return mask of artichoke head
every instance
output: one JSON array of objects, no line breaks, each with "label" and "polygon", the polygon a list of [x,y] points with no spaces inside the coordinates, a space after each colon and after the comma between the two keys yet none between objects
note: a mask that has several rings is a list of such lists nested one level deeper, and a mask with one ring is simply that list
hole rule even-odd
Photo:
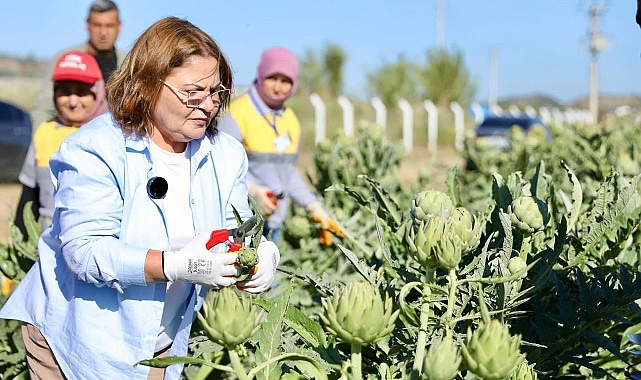
[{"label": "artichoke head", "polygon": [[461,261],[463,249],[462,248],[463,246],[455,233],[450,229],[446,228],[441,238],[436,242],[434,252],[438,267],[449,269],[455,269]]},{"label": "artichoke head", "polygon": [[450,334],[430,346],[424,359],[423,368],[422,379],[427,380],[452,380],[458,373],[462,359],[457,345],[454,341]]},{"label": "artichoke head", "polygon": [[511,375],[510,380],[538,380],[538,376],[536,372],[532,367],[528,365],[527,361],[523,360],[516,369]]},{"label": "artichoke head", "polygon": [[409,247],[409,254],[420,264],[426,268],[436,268],[438,265],[438,261],[435,255],[435,248],[437,244],[441,239],[444,233],[446,225],[439,217],[431,215],[424,220],[406,229],[406,241]]},{"label": "artichoke head", "polygon": [[467,339],[466,344],[461,346],[461,351],[466,367],[478,377],[489,380],[499,380],[510,376],[517,367],[524,359],[519,348],[521,339],[519,335],[512,337],[509,332],[509,327],[494,319],[488,322],[483,324],[473,332],[468,326]]},{"label": "artichoke head", "polygon": [[428,216],[438,216],[444,221],[448,221],[453,212],[454,208],[452,201],[446,193],[436,190],[428,190],[419,193],[412,202],[410,213],[414,222],[427,220]]},{"label": "artichoke head", "polygon": [[464,207],[457,207],[453,212],[449,222],[453,231],[454,231],[460,242],[462,251],[464,254],[473,250],[477,247],[480,241],[480,229],[481,224],[476,217],[468,210]]},{"label": "artichoke head", "polygon": [[292,217],[285,221],[285,227],[287,234],[297,239],[308,238],[311,234],[312,226],[307,216],[299,215],[293,215]]},{"label": "artichoke head", "polygon": [[543,201],[536,197],[532,196],[522,196],[513,200],[510,206],[508,206],[508,213],[510,216],[513,227],[514,226],[525,235],[528,236],[535,232],[543,230],[550,218],[547,206]]},{"label": "artichoke head", "polygon": [[232,287],[225,287],[218,290],[212,290],[207,297],[203,305],[202,312],[197,314],[198,319],[210,340],[229,349],[233,349],[238,346],[244,344],[260,327],[264,312],[253,304],[250,296],[241,293],[237,291]]},{"label": "artichoke head", "polygon": [[360,280],[351,282],[341,290],[336,287],[332,299],[322,297],[321,301],[325,312],[319,316],[327,330],[342,342],[364,346],[377,342],[387,336],[393,329],[399,310],[392,311],[392,300],[386,296],[384,301],[378,289],[368,281]]},{"label": "artichoke head", "polygon": [[[516,256],[509,259],[507,267],[511,275],[517,273],[527,267],[527,265],[525,261],[520,257]],[[521,278],[525,278],[527,276],[527,272],[526,272],[521,275]]]}]

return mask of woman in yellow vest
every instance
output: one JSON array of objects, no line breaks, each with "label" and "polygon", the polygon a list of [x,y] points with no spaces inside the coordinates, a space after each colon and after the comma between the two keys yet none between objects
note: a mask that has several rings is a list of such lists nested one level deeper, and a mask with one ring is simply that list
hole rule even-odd
[{"label": "woman in yellow vest", "polygon": [[41,124],[36,130],[19,176],[19,180],[22,185],[22,192],[17,209],[15,223],[22,232],[26,241],[27,236],[22,214],[24,206],[28,201],[33,201],[32,210],[40,222],[42,228],[47,227],[51,220],[54,208],[53,184],[49,171],[49,159],[52,154],[57,151],[64,139],[88,121],[108,110],[108,106],[105,96],[105,85],[101,71],[94,57],[89,53],[78,51],[70,51],[61,55],[55,64],[52,76],[56,115],[54,119]]},{"label": "woman in yellow vest", "polygon": [[331,246],[331,231],[342,237],[342,230],[330,217],[316,197],[308,188],[296,167],[301,131],[299,120],[291,108],[285,107],[284,103],[297,89],[299,65],[295,55],[286,48],[276,47],[263,51],[257,70],[256,79],[245,94],[236,99],[230,104],[229,112],[221,117],[217,126],[220,130],[230,134],[243,143],[249,159],[249,169],[247,175],[249,194],[257,203],[263,215],[267,218],[265,231],[269,231],[272,240],[278,240],[282,224],[288,208],[290,199],[298,205],[306,209],[312,219],[322,226],[320,243]]}]

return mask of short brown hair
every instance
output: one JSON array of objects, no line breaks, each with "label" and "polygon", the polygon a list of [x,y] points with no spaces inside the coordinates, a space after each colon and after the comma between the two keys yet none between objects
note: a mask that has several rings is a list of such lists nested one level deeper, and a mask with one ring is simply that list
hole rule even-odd
[{"label": "short brown hair", "polygon": [[[172,69],[179,67],[191,56],[213,57],[217,59],[221,82],[226,88],[232,88],[232,71],[228,61],[217,44],[210,36],[188,21],[175,17],[167,17],[156,22],[137,39],[120,68],[112,74],[107,86],[107,95],[114,119],[118,122],[125,133],[140,136],[148,135],[153,121],[153,113],[160,96],[163,84],[159,80],[167,77]],[[221,97],[221,105],[218,112],[207,127],[207,131],[214,135],[217,116],[228,106],[230,97],[228,93]]]}]

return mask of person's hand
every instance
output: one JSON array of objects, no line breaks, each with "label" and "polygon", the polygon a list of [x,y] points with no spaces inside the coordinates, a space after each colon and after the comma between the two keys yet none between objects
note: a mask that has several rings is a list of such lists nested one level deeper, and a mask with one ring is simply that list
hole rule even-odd
[{"label": "person's hand", "polygon": [[269,188],[255,184],[249,183],[248,186],[248,192],[249,196],[255,200],[260,210],[261,214],[265,217],[267,217],[274,213],[278,207],[277,204],[277,199],[273,196],[273,192]]},{"label": "person's hand", "polygon": [[163,271],[167,279],[172,282],[181,281],[185,281],[206,286],[216,289],[234,284],[236,281],[235,277],[240,274],[240,269],[234,265],[237,260],[237,254],[229,253],[214,253],[206,249],[205,245],[211,235],[207,233],[200,233],[181,250],[173,251],[163,251]]},{"label": "person's hand", "polygon": [[250,293],[259,293],[269,289],[274,279],[280,259],[280,255],[278,247],[272,241],[262,241],[257,248],[258,262],[256,266],[257,270],[246,280],[236,283],[237,287]]},{"label": "person's hand", "polygon": [[337,224],[328,214],[324,209],[319,202],[314,202],[307,206],[307,210],[309,213],[312,220],[321,225],[319,240],[321,244],[328,246],[332,246],[332,232],[340,237],[344,236],[342,229]]}]

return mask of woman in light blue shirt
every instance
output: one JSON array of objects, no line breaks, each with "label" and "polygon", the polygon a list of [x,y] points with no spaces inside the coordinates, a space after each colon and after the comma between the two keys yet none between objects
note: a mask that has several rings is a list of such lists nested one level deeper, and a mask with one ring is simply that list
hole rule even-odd
[{"label": "woman in light blue shirt", "polygon": [[250,216],[246,185],[247,157],[242,146],[232,137],[215,129],[216,120],[220,110],[228,105],[232,83],[231,68],[215,41],[196,26],[182,19],[170,17],[156,22],[138,38],[119,71],[113,74],[107,86],[107,95],[112,112],[100,116],[66,139],[49,163],[55,188],[55,210],[51,227],[44,231],[38,245],[40,258],[21,282],[0,312],[0,318],[21,320],[31,378],[55,379],[179,379],[183,366],[175,365],[162,370],[134,364],[157,355],[186,355],[191,324],[209,290],[232,285],[253,293],[262,292],[270,287],[280,258],[278,250],[272,242],[264,241],[258,247],[259,263],[257,272],[245,281],[237,282],[236,254],[227,252],[223,242],[209,251],[204,246],[212,230],[237,226],[233,206],[245,220]]}]

